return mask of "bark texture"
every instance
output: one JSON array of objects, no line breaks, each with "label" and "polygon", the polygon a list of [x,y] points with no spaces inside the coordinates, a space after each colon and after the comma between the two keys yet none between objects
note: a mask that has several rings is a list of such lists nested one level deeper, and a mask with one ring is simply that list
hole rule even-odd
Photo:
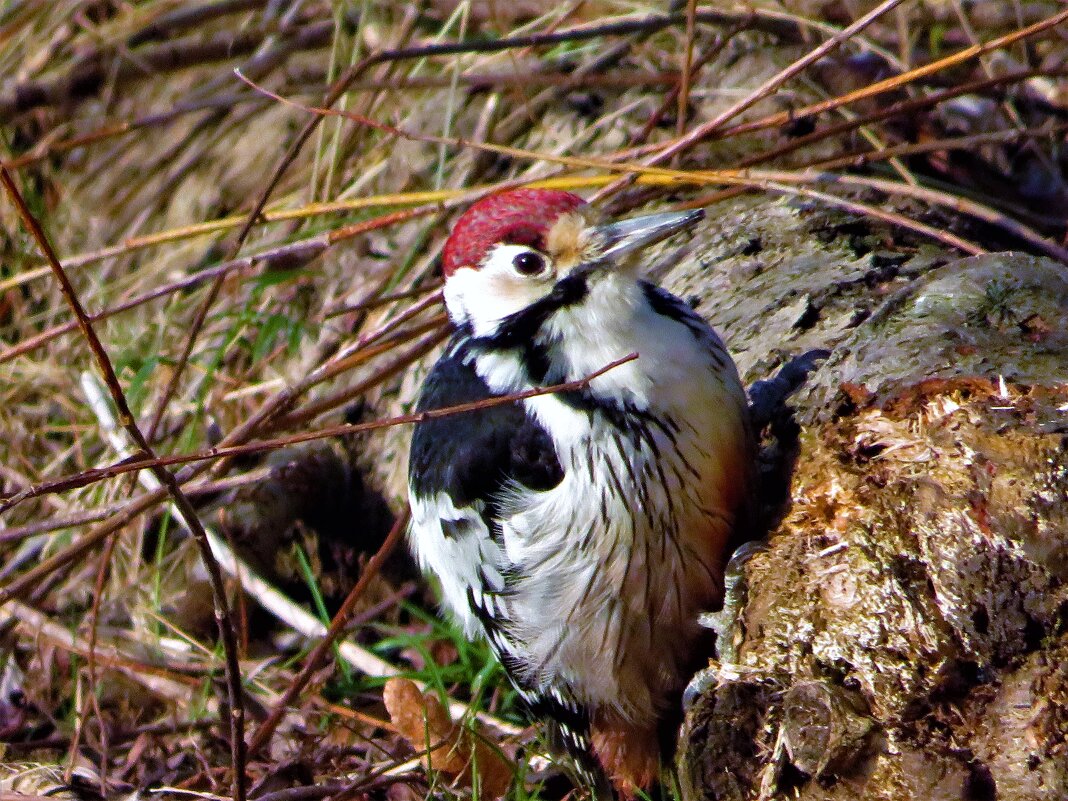
[{"label": "bark texture", "polygon": [[[746,299],[732,305],[717,293],[707,304],[723,317],[752,378],[774,355],[773,341],[834,348],[833,353],[794,401],[802,428],[785,515],[767,536],[766,546],[735,567],[745,584],[730,663],[716,662],[695,684],[677,757],[686,799],[1057,799],[1068,797],[1068,635],[1068,384],[1068,283],[1062,265],[1010,252],[946,261],[916,256],[894,263],[874,252],[851,264],[822,264],[802,284],[792,257],[728,290]],[[750,318],[742,309],[763,302],[768,307]]]}]

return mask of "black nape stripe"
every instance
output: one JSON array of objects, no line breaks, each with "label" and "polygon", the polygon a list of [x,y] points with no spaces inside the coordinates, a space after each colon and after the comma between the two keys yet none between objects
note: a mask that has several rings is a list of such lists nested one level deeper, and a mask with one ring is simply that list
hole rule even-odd
[{"label": "black nape stripe", "polygon": [[589,291],[586,272],[577,271],[557,281],[550,293],[527,307],[505,318],[494,333],[486,336],[472,338],[470,342],[472,348],[484,351],[500,351],[515,350],[520,352],[523,365],[531,381],[538,384],[546,383],[548,379],[559,380],[563,378],[549,375],[551,364],[550,353],[551,343],[538,336],[539,332],[551,315],[563,308],[582,302],[588,295]]},{"label": "black nape stripe", "polygon": [[696,338],[700,339],[702,333],[707,327],[707,323],[683,300],[660,287],[647,281],[641,281],[640,285],[646,298],[653,310],[657,313],[681,323],[687,327]]},{"label": "black nape stripe", "polygon": [[529,306],[505,318],[495,332],[488,336],[476,338],[473,343],[485,349],[500,350],[520,348],[534,339],[541,328],[552,314],[566,307],[580,303],[589,295],[587,273],[583,271],[576,271],[556,282],[549,294],[533,303]]}]

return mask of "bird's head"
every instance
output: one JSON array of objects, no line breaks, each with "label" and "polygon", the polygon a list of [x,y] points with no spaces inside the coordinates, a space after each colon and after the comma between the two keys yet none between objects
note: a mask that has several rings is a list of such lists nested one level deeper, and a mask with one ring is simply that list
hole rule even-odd
[{"label": "bird's head", "polygon": [[642,216],[599,225],[590,206],[575,193],[544,189],[518,189],[487,196],[473,205],[458,219],[443,251],[444,295],[450,317],[457,325],[469,325],[477,336],[491,334],[503,320],[534,306],[557,307],[581,301],[602,276],[611,275],[634,281],[638,277],[632,257],[641,249],[693,225],[705,216],[702,211],[670,212]]}]

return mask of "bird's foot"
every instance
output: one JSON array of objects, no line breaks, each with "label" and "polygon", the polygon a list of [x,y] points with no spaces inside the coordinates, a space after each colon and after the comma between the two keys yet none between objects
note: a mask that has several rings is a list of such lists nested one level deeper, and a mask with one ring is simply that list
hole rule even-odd
[{"label": "bird's foot", "polygon": [[742,613],[748,599],[748,588],[744,571],[746,563],[757,553],[766,550],[767,546],[761,541],[751,541],[741,545],[730,558],[724,571],[724,594],[723,605],[719,611],[703,613],[700,617],[700,624],[716,632],[716,656],[721,663],[732,664],[737,663],[738,651],[745,634]]}]

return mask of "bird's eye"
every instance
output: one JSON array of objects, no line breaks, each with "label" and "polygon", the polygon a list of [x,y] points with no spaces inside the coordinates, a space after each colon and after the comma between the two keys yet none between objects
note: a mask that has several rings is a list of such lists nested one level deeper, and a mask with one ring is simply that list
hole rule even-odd
[{"label": "bird's eye", "polygon": [[535,252],[530,251],[526,251],[516,255],[513,260],[513,265],[517,272],[523,275],[530,276],[538,275],[544,271],[546,265],[544,257]]}]

